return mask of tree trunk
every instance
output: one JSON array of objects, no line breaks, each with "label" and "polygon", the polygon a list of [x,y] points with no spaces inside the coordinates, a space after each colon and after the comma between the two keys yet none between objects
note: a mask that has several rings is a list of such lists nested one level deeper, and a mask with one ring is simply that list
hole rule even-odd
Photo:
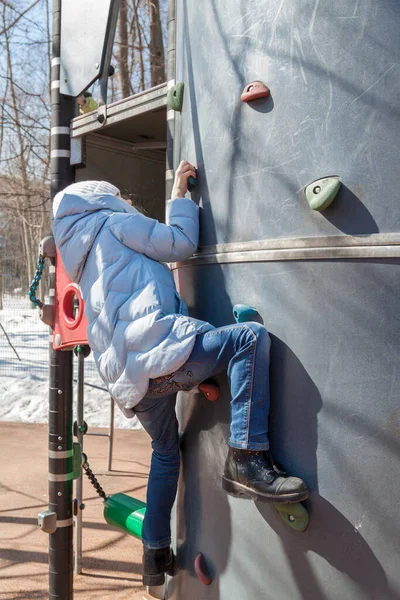
[{"label": "tree trunk", "polygon": [[29,188],[29,182],[27,172],[27,164],[25,158],[25,154],[26,150],[23,135],[21,130],[18,106],[13,76],[13,69],[10,49],[8,32],[6,28],[5,15],[5,10],[4,8],[3,17],[4,31],[6,54],[7,68],[7,72],[9,76],[11,101],[13,112],[19,148],[19,166],[22,189],[24,195],[22,199],[18,199],[16,204],[21,223],[24,247],[26,259],[27,278],[30,282],[33,276],[33,271],[31,247],[31,243],[29,231],[29,226],[24,217],[24,209],[29,199],[27,195]]},{"label": "tree trunk", "polygon": [[142,32],[141,25],[139,21],[138,4],[137,0],[134,0],[133,4],[134,14],[134,24],[136,31],[138,52],[140,71],[140,81],[139,86],[141,91],[143,91],[145,87],[145,77],[144,54],[144,49]]},{"label": "tree trunk", "polygon": [[150,26],[150,44],[149,48],[150,52],[151,74],[151,82],[152,86],[155,86],[165,82],[164,50],[160,14],[159,0],[149,0]]},{"label": "tree trunk", "polygon": [[127,0],[121,0],[118,29],[119,41],[119,49],[117,54],[118,72],[118,78],[121,97],[122,98],[128,97],[131,93],[131,87],[129,75],[128,58],[128,13]]}]

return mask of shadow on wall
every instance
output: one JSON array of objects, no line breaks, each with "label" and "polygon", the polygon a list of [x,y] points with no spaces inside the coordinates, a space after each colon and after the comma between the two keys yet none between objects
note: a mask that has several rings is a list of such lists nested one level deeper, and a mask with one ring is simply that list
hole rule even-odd
[{"label": "shadow on wall", "polygon": [[[201,395],[194,395],[181,394],[177,409],[181,412],[180,427],[183,432],[181,439],[182,462],[176,511],[177,515],[177,558],[180,569],[185,569],[181,578],[179,574],[174,578],[173,585],[175,592],[174,598],[200,598],[204,596],[204,590],[207,589],[207,598],[216,600],[220,598],[219,576],[225,572],[230,553],[231,541],[231,517],[227,494],[222,490],[221,479],[227,452],[227,440],[229,436],[229,404],[225,402],[211,403]],[[208,589],[196,578],[194,567],[195,558],[199,552],[203,553],[213,585]],[[222,398],[228,398],[229,393],[226,378],[220,378],[218,382]],[[207,494],[204,494],[204,480],[207,480]]]},{"label": "shadow on wall", "polygon": [[317,416],[322,407],[321,395],[300,361],[287,344],[270,332],[271,344],[271,354],[270,373],[271,405],[269,426],[270,430],[269,434],[272,452],[278,462],[280,462],[289,473],[303,478],[310,490],[318,490],[317,471],[317,463],[318,429]]},{"label": "shadow on wall", "polygon": [[[336,227],[343,232],[350,235],[379,233],[379,227],[369,211],[358,197],[347,186],[342,183],[338,195],[330,206],[321,213],[322,215]],[[360,195],[363,193],[360,189]]]},{"label": "shadow on wall", "polygon": [[308,563],[307,553],[312,552],[324,558],[332,567],[345,574],[359,586],[366,598],[392,600],[398,599],[398,593],[390,588],[384,570],[368,544],[349,520],[318,493],[318,479],[317,448],[318,444],[317,415],[322,407],[322,400],[318,390],[299,360],[286,344],[275,336],[271,334],[271,395],[270,434],[272,452],[290,473],[304,478],[311,492],[309,500],[304,503],[310,511],[310,524],[304,535],[291,530],[277,516],[271,506],[257,502],[257,509],[279,537],[297,587],[303,599],[316,598],[320,600],[333,596],[324,594],[324,590],[314,573],[314,567]]},{"label": "shadow on wall", "polygon": [[[362,592],[362,597],[374,600],[398,600],[398,592],[391,589],[384,571],[380,563],[363,537],[355,530],[354,525],[350,522],[331,504],[315,492],[307,503],[311,508],[311,518],[309,527],[304,535],[288,529],[284,523],[271,516],[271,508],[259,503],[257,507],[263,517],[280,537],[283,550],[286,554],[291,573],[296,583],[296,587],[304,600],[332,598],[332,589],[325,596],[324,589],[315,574],[315,566],[310,564],[307,557],[307,553],[313,553],[323,558],[333,567],[350,578]],[[318,521],[313,520],[312,514],[318,515]],[[323,523],[323,535],[321,535],[321,527]],[[355,592],[353,597],[361,597]]]}]

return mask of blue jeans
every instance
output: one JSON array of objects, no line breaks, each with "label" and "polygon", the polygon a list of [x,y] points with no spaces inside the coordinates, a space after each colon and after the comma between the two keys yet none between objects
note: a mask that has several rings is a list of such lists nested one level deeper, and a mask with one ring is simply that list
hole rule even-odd
[{"label": "blue jeans", "polygon": [[175,410],[176,391],[188,391],[205,380],[223,372],[227,372],[231,395],[231,419],[229,445],[236,448],[252,450],[265,450],[269,449],[268,434],[269,396],[269,360],[270,340],[267,330],[260,324],[251,322],[218,328],[198,335],[192,352],[187,362],[175,373],[151,381],[147,395],[134,409],[139,420],[152,439],[153,450],[147,492],[147,503],[142,536],[143,544],[149,548],[164,548],[171,544],[170,517],[176,494],[180,465],[178,426]]}]

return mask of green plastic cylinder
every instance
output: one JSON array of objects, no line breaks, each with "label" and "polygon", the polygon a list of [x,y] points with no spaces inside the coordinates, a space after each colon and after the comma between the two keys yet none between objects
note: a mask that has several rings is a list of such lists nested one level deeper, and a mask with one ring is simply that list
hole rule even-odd
[{"label": "green plastic cylinder", "polygon": [[140,539],[142,538],[142,533],[143,523],[146,507],[146,503],[122,493],[118,493],[109,497],[104,504],[104,517],[107,523],[124,531]]}]

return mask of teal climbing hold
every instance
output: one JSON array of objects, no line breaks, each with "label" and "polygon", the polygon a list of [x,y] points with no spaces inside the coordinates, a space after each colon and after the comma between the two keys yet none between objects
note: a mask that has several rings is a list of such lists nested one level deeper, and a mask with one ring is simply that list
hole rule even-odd
[{"label": "teal climbing hold", "polygon": [[[192,177],[194,176],[189,176],[187,181],[188,189],[191,192],[197,185],[197,178]],[[197,175],[197,170],[196,173]]]},{"label": "teal climbing hold", "polygon": [[233,308],[233,314],[234,318],[237,323],[241,323],[254,320],[253,319],[258,313],[257,309],[253,307],[243,304],[236,304]]}]

